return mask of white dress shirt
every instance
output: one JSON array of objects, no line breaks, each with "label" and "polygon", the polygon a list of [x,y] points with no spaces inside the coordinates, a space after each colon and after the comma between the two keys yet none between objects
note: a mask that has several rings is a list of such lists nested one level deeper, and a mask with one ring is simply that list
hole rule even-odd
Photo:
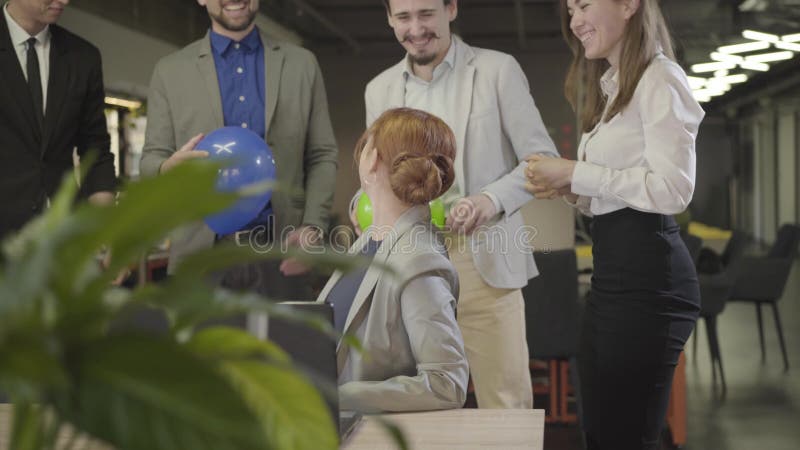
[{"label": "white dress shirt", "polygon": [[[572,192],[580,196],[576,206],[586,215],[600,215],[628,207],[639,211],[666,214],[676,214],[686,209],[693,196],[696,166],[695,143],[699,125],[705,113],[693,97],[685,74],[679,65],[660,53],[653,60],[643,74],[627,107],[607,122],[600,121],[592,131],[583,134],[578,150],[572,181]],[[601,87],[609,106],[618,92],[618,72],[611,67],[601,78]]]},{"label": "white dress shirt", "polygon": [[3,9],[6,22],[9,30],[10,38],[20,64],[24,76],[27,81],[27,55],[28,45],[27,40],[33,37],[37,39],[36,48],[39,65],[42,88],[43,102],[43,113],[46,109],[47,101],[47,92],[49,76],[49,67],[51,42],[49,26],[47,26],[35,36],[31,36],[19,25],[14,20],[8,12],[8,3],[6,3]]},{"label": "white dress shirt", "polygon": [[[410,59],[407,56],[407,66],[403,72],[405,83],[404,106],[428,112],[440,118],[447,124],[455,123],[457,104],[460,95],[456,90],[456,83],[451,81],[455,63],[457,39],[452,39],[451,44],[443,61],[434,68],[433,76],[430,82],[417,77],[414,73]],[[441,196],[446,212],[460,197],[460,190],[455,180],[449,190]],[[504,211],[501,204],[496,196],[488,192],[482,192],[491,199],[498,213]]]}]

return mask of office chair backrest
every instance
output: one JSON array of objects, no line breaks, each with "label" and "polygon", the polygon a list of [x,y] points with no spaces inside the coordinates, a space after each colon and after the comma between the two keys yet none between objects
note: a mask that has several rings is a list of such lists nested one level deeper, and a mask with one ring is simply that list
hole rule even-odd
[{"label": "office chair backrest", "polygon": [[800,245],[800,226],[793,224],[784,224],[779,228],[775,242],[768,252],[768,257],[773,258],[793,258],[797,253],[798,245]]},{"label": "office chair backrest", "polygon": [[747,244],[748,239],[746,234],[739,230],[733,230],[730,238],[727,243],[722,255],[720,259],[723,267],[727,267],[730,263],[743,255]]}]

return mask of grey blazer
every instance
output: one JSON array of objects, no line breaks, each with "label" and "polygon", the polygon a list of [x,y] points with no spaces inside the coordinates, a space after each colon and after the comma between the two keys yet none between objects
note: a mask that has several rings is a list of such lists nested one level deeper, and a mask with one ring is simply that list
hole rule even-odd
[{"label": "grey blazer", "polygon": [[[276,165],[277,182],[281,189],[273,192],[272,201],[277,236],[291,228],[307,223],[327,231],[333,198],[337,165],[337,148],[329,116],[325,87],[317,61],[312,53],[300,47],[274,41],[262,33],[261,37],[265,53],[266,118],[267,142],[272,149]],[[160,60],[153,73],[148,100],[148,122],[141,166],[142,176],[158,175],[161,164],[192,137],[200,133],[207,133],[223,126],[224,122],[218,81],[208,33],[204,38]],[[213,246],[214,234],[202,221],[177,230],[171,237],[170,271],[184,254]]]},{"label": "grey blazer", "polygon": [[[458,112],[457,119],[449,124],[455,133],[458,149],[455,163],[457,180],[462,196],[474,195],[486,191],[495,194],[505,212],[484,232],[473,235],[476,247],[473,256],[475,266],[486,282],[493,287],[514,289],[526,286],[528,280],[539,274],[530,250],[523,242],[530,238],[522,228],[524,223],[519,209],[534,197],[525,190],[524,157],[536,153],[558,154],[548,134],[531,94],[527,80],[517,61],[511,55],[491,50],[471,47],[454,35],[452,44],[457,46],[452,81],[458,85],[459,96],[454,101],[453,110]],[[365,94],[367,127],[382,113],[388,109],[405,106],[405,83],[403,71],[407,64],[405,59],[381,73],[368,84]]]},{"label": "grey blazer", "polygon": [[[457,324],[455,314],[459,286],[457,274],[431,224],[429,208],[425,205],[412,207],[398,219],[391,234],[382,242],[373,261],[391,267],[396,273],[390,274],[373,264],[366,273],[347,317],[344,331],[355,335],[364,346],[365,355],[340,343],[338,350],[340,408],[365,412],[438,410],[462,407],[465,401],[469,372],[462,337]],[[343,273],[335,272],[322,291],[317,301],[324,301]],[[368,241],[368,230],[351,246],[350,253],[358,253]]]}]

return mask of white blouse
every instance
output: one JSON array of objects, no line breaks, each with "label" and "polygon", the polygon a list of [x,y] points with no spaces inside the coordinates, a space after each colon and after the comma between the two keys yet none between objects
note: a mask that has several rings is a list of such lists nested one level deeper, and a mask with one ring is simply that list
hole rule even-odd
[{"label": "white blouse", "polygon": [[[583,134],[577,153],[578,161],[573,172],[572,192],[579,195],[576,205],[585,215],[605,214],[628,207],[641,211],[665,214],[676,214],[686,209],[693,196],[696,169],[695,140],[699,125],[705,113],[693,97],[685,74],[680,66],[662,54],[658,54],[644,72],[627,107],[604,124],[601,120],[593,130]],[[607,108],[617,95],[618,72],[612,67],[601,78],[601,88],[608,99]]]}]

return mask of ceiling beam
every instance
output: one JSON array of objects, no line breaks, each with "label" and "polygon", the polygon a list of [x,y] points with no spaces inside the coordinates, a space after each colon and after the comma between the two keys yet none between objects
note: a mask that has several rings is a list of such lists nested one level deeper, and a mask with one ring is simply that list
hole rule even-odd
[{"label": "ceiling beam", "polygon": [[517,25],[517,33],[518,41],[520,49],[525,50],[527,47],[526,33],[525,29],[524,8],[521,0],[514,0],[515,14]]},{"label": "ceiling beam", "polygon": [[[329,12],[355,11],[368,12],[379,11],[384,12],[384,5],[378,1],[360,2],[353,1],[349,2],[337,2],[322,0],[315,0],[321,4],[315,5],[318,11]],[[498,5],[498,0],[471,0],[460,5],[460,9],[487,8],[494,8],[503,7],[503,5]],[[518,0],[524,5],[550,5],[554,4],[559,0]]]},{"label": "ceiling beam", "polygon": [[353,51],[357,55],[362,51],[361,46],[356,39],[351,36],[350,34],[330,20],[324,15],[304,0],[293,0],[296,6],[302,11],[310,16],[335,35],[345,42]]}]

